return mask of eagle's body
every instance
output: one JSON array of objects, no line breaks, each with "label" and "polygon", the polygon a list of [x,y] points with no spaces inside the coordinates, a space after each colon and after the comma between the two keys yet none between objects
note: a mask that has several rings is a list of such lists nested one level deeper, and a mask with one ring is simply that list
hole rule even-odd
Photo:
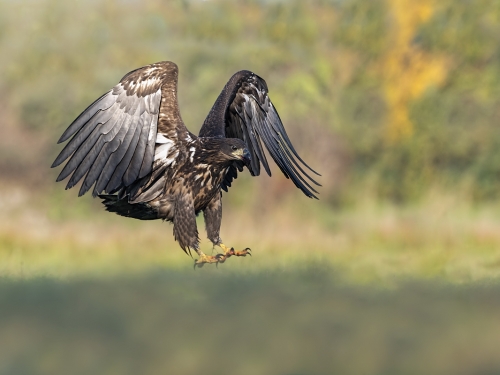
[{"label": "eagle's body", "polygon": [[[55,160],[53,167],[70,158],[58,177],[59,181],[71,175],[66,188],[71,188],[85,176],[79,194],[83,196],[93,185],[93,195],[101,197],[108,211],[143,220],[161,219],[173,222],[175,238],[185,252],[192,248],[200,254],[197,264],[222,262],[230,255],[248,255],[248,249],[238,252],[223,245],[219,235],[222,216],[221,189],[227,190],[245,165],[253,175],[259,175],[261,162],[270,176],[270,171],[262,146],[262,142],[287,178],[291,179],[307,196],[312,197],[315,191],[306,180],[316,183],[302,168],[295,158],[308,168],[295,151],[267,94],[267,86],[263,79],[248,71],[240,71],[231,77],[216,101],[197,136],[188,131],[181,118],[177,100],[178,68],[173,62],[160,62],[129,72],[115,87],[92,104],[64,132],[59,142],[71,139]],[[207,256],[199,250],[199,240],[195,217],[203,210],[208,237],[216,245],[221,246],[225,253],[215,257]]]}]

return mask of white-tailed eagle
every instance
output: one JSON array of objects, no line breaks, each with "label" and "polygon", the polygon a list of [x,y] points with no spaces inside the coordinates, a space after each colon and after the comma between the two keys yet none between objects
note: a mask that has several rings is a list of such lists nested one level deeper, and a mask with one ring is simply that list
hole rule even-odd
[{"label": "white-tailed eagle", "polygon": [[[92,188],[92,194],[101,198],[108,211],[124,216],[144,220],[161,219],[171,221],[175,238],[186,253],[193,248],[199,256],[194,265],[224,262],[228,257],[249,255],[249,249],[238,251],[224,245],[219,234],[222,216],[221,189],[226,191],[245,165],[253,176],[259,176],[261,165],[271,175],[263,145],[284,174],[308,197],[315,198],[313,184],[320,186],[304,169],[316,173],[299,156],[288,137],[278,114],[268,96],[266,81],[250,71],[239,71],[230,78],[206,118],[198,136],[188,130],[181,119],[177,98],[178,67],[172,62],[159,62],[135,70],[124,76],[120,82],[83,111],[61,136],[59,143],[69,141],[53,163],[53,168],[68,160],[56,181],[70,177],[66,189],[71,188],[83,178],[79,193],[79,197]],[[222,249],[222,253],[214,256],[205,255],[199,248],[199,240],[195,217],[203,210],[208,239]]]}]

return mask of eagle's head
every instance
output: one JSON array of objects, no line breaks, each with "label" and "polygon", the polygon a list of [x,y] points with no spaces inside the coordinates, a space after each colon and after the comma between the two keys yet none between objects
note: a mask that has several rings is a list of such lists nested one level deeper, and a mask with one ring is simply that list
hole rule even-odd
[{"label": "eagle's head", "polygon": [[227,160],[236,160],[241,161],[248,167],[251,161],[251,156],[246,146],[245,142],[240,139],[236,138],[226,138],[220,149],[221,152]]}]

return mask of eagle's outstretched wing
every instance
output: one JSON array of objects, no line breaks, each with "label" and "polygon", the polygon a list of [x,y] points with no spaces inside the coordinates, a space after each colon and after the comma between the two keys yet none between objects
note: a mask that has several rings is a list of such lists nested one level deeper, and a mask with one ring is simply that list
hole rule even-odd
[{"label": "eagle's outstretched wing", "polygon": [[79,192],[80,196],[84,194],[95,184],[93,191],[94,197],[102,192],[111,194],[128,187],[137,180],[146,176],[159,166],[164,166],[173,162],[179,153],[181,147],[191,136],[181,119],[177,101],[178,68],[173,62],[160,62],[137,69],[125,75],[118,84],[88,107],[68,128],[60,138],[59,143],[66,141],[71,138],[54,162],[52,167],[58,166],[70,157],[56,181],[62,180],[71,175],[65,189],[71,188],[85,176]]},{"label": "eagle's outstretched wing", "polygon": [[[263,143],[271,156],[286,177],[291,179],[298,188],[308,197],[317,198],[313,193],[318,193],[310,184],[320,185],[303,169],[307,169],[315,174],[319,175],[303,161],[294,148],[284,128],[280,118],[273,104],[269,98],[267,84],[262,78],[249,71],[240,71],[233,75],[224,88],[206,119],[200,131],[200,136],[205,137],[211,136],[216,137],[241,138],[246,143],[252,159],[249,169],[253,176],[260,175],[260,166],[261,162],[269,177],[271,174],[262,145]],[[236,178],[238,169],[242,171],[242,166],[235,161],[228,171],[222,184],[222,188],[227,191],[233,179]]]}]

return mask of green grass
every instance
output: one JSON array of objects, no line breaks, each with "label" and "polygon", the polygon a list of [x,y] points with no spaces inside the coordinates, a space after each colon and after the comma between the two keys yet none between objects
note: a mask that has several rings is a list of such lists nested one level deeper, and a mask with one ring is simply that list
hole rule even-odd
[{"label": "green grass", "polygon": [[369,286],[347,285],[337,278],[335,270],[321,265],[300,270],[259,272],[254,274],[241,274],[235,271],[219,272],[212,268],[198,272],[162,270],[135,277],[128,276],[103,280],[75,278],[64,281],[42,278],[17,281],[2,279],[0,285],[0,374],[18,375],[23,374],[179,374],[448,374],[497,374],[500,370],[498,351],[500,344],[500,285],[496,283],[460,286],[439,282],[405,282],[390,290]]},{"label": "green grass", "polygon": [[[221,235],[226,243],[237,248],[252,247],[253,257],[230,259],[220,267],[220,272],[230,269],[241,273],[258,273],[264,270],[280,270],[320,263],[334,268],[350,282],[365,284],[377,283],[387,285],[399,278],[440,278],[446,281],[459,283],[497,278],[500,274],[500,216],[496,205],[471,206],[455,196],[435,195],[413,206],[398,206],[362,199],[357,206],[336,211],[320,202],[309,200],[284,200],[277,209],[267,210],[261,206],[250,207],[238,204],[225,205]],[[44,276],[63,278],[77,276],[104,276],[147,272],[151,269],[164,268],[182,270],[190,269],[194,261],[183,253],[173,239],[171,225],[163,222],[142,222],[113,215],[103,211],[99,203],[90,199],[80,200],[69,195],[63,204],[55,205],[52,198],[34,197],[17,187],[18,200],[4,205],[0,218],[0,275],[22,278]],[[205,237],[201,216],[198,221],[203,251],[212,253],[212,246]],[[12,196],[11,191],[3,189],[5,196]]]}]

